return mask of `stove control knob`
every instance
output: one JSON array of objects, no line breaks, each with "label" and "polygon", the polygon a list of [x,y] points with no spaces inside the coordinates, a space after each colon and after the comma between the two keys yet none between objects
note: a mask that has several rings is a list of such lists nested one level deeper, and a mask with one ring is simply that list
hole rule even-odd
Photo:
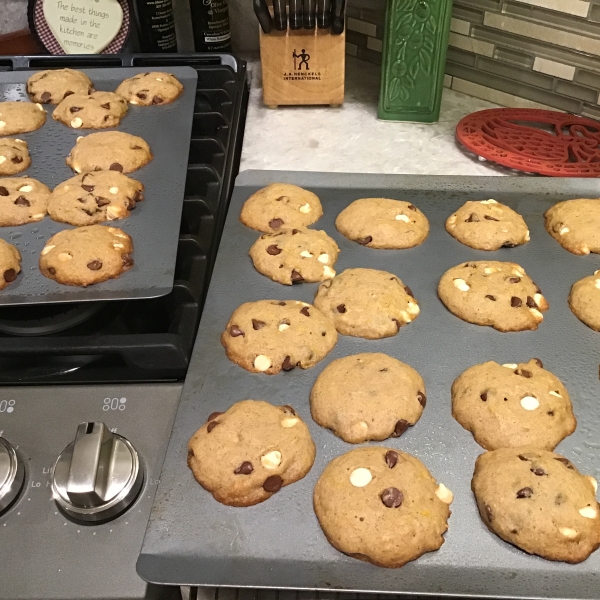
[{"label": "stove control knob", "polygon": [[24,468],[21,462],[18,458],[15,450],[9,442],[0,436],[0,514],[6,511],[17,497],[22,489],[24,481]]},{"label": "stove control knob", "polygon": [[78,426],[75,441],[68,445],[58,458],[54,466],[52,476],[52,487],[54,499],[67,514],[77,520],[89,522],[100,522],[115,518],[129,507],[136,498],[143,484],[144,476],[138,455],[131,443],[122,436],[113,433],[101,422],[85,422]]}]

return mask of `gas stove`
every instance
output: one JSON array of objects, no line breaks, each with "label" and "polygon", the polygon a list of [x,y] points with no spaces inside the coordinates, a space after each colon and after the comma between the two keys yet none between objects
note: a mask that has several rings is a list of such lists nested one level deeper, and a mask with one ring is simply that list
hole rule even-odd
[{"label": "gas stove", "polygon": [[134,571],[192,350],[240,156],[248,94],[245,63],[227,55],[109,55],[104,56],[0,57],[0,70],[140,66],[156,70],[185,65],[197,69],[198,81],[173,291],[157,299],[0,308],[0,548],[0,600],[118,600],[182,598],[179,588],[147,584]]}]

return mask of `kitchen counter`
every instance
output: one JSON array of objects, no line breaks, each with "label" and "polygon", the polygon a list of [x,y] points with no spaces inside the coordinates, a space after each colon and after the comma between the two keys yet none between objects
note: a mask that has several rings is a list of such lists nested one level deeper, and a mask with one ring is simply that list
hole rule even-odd
[{"label": "kitchen counter", "polygon": [[284,107],[276,109],[266,108],[262,102],[260,63],[258,59],[249,58],[249,69],[252,73],[252,84],[240,170],[259,169],[406,174],[473,175],[514,175],[512,170],[482,162],[462,149],[455,141],[454,134],[456,125],[462,117],[475,111],[499,106],[446,88],[443,93],[440,122],[433,124],[400,123],[377,121],[377,106],[379,91],[380,67],[351,57],[346,57],[346,101],[341,108],[319,107]]}]

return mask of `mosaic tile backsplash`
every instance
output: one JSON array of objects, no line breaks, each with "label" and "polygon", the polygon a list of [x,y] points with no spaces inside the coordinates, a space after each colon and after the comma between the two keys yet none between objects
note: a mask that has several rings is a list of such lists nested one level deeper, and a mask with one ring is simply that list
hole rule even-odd
[{"label": "mosaic tile backsplash", "polygon": [[[454,0],[453,16],[447,56],[445,86],[508,107],[551,108],[600,119],[600,0]],[[385,0],[348,0],[347,53],[361,59],[380,64],[385,13]]]}]

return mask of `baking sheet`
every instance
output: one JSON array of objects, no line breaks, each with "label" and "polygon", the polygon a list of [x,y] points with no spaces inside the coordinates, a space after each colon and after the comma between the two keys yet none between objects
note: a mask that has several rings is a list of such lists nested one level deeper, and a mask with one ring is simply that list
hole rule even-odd
[{"label": "baking sheet", "polygon": [[[475,460],[483,450],[451,416],[450,388],[454,379],[469,366],[489,360],[512,364],[537,357],[564,382],[570,393],[578,421],[577,431],[557,447],[584,473],[600,477],[600,383],[598,379],[600,336],[580,322],[568,309],[567,298],[572,283],[600,268],[600,255],[581,257],[568,253],[544,231],[542,213],[555,202],[568,198],[600,196],[600,183],[587,179],[393,176],[249,171],[238,176],[198,336],[138,566],[141,577],[159,583],[242,587],[259,587],[525,598],[600,598],[600,550],[579,566],[550,562],[524,553],[490,533],[480,519],[470,487]],[[312,489],[329,460],[354,448],[311,420],[308,396],[316,377],[332,360],[357,352],[386,352],[416,368],[426,381],[428,404],[419,422],[402,436],[380,443],[415,454],[456,495],[443,548],[397,570],[379,568],[341,554],[326,542],[312,508]],[[274,298],[312,302],[318,283],[289,287],[272,282],[255,271],[246,253],[259,234],[245,227],[237,220],[244,200],[254,191],[274,181],[292,182],[316,192],[322,200],[325,215],[313,227],[326,230],[342,249],[336,267],[338,273],[349,267],[370,267],[394,272],[412,289],[422,310],[419,317],[393,337],[376,341],[340,336],[336,348],[314,368],[271,376],[249,373],[228,360],[218,339],[232,311],[242,302]],[[233,402],[248,398],[292,405],[307,423],[317,447],[316,462],[306,478],[285,488],[264,503],[248,508],[229,508],[218,503],[195,482],[186,464],[187,441],[212,411],[225,411]],[[505,333],[467,323],[448,312],[436,295],[437,283],[447,269],[462,262],[483,259],[517,261],[541,288],[551,307],[536,332]],[[418,206],[432,223],[429,237],[422,245],[410,250],[376,250],[363,247],[339,235],[333,223],[338,213],[354,199],[376,196],[407,200]],[[531,231],[531,242],[521,247],[490,252],[469,249],[450,236],[444,229],[445,219],[468,199],[495,198],[522,213]]]},{"label": "baking sheet", "polygon": [[[83,288],[62,285],[41,275],[38,266],[39,255],[47,240],[59,231],[73,226],[52,221],[48,215],[42,221],[16,227],[0,227],[0,237],[15,245],[22,254],[22,271],[14,282],[0,292],[0,306],[44,303],[151,298],[165,295],[172,290],[186,175],[197,79],[197,72],[192,67],[168,67],[184,86],[184,92],[176,102],[163,106],[131,106],[118,127],[102,130],[72,129],[52,119],[53,105],[44,105],[48,113],[45,125],[37,131],[10,136],[27,141],[32,161],[30,168],[14,177],[27,176],[38,179],[52,189],[76,174],[65,164],[65,159],[75,144],[77,137],[100,131],[120,131],[143,137],[150,146],[155,157],[147,166],[127,175],[145,184],[145,200],[139,203],[128,219],[107,222],[103,224],[120,228],[133,237],[135,263],[133,268],[118,278]],[[98,90],[114,91],[120,82],[138,73],[147,72],[149,68],[80,69],[89,76]],[[0,72],[0,101],[27,100],[26,81],[34,71]]]}]

